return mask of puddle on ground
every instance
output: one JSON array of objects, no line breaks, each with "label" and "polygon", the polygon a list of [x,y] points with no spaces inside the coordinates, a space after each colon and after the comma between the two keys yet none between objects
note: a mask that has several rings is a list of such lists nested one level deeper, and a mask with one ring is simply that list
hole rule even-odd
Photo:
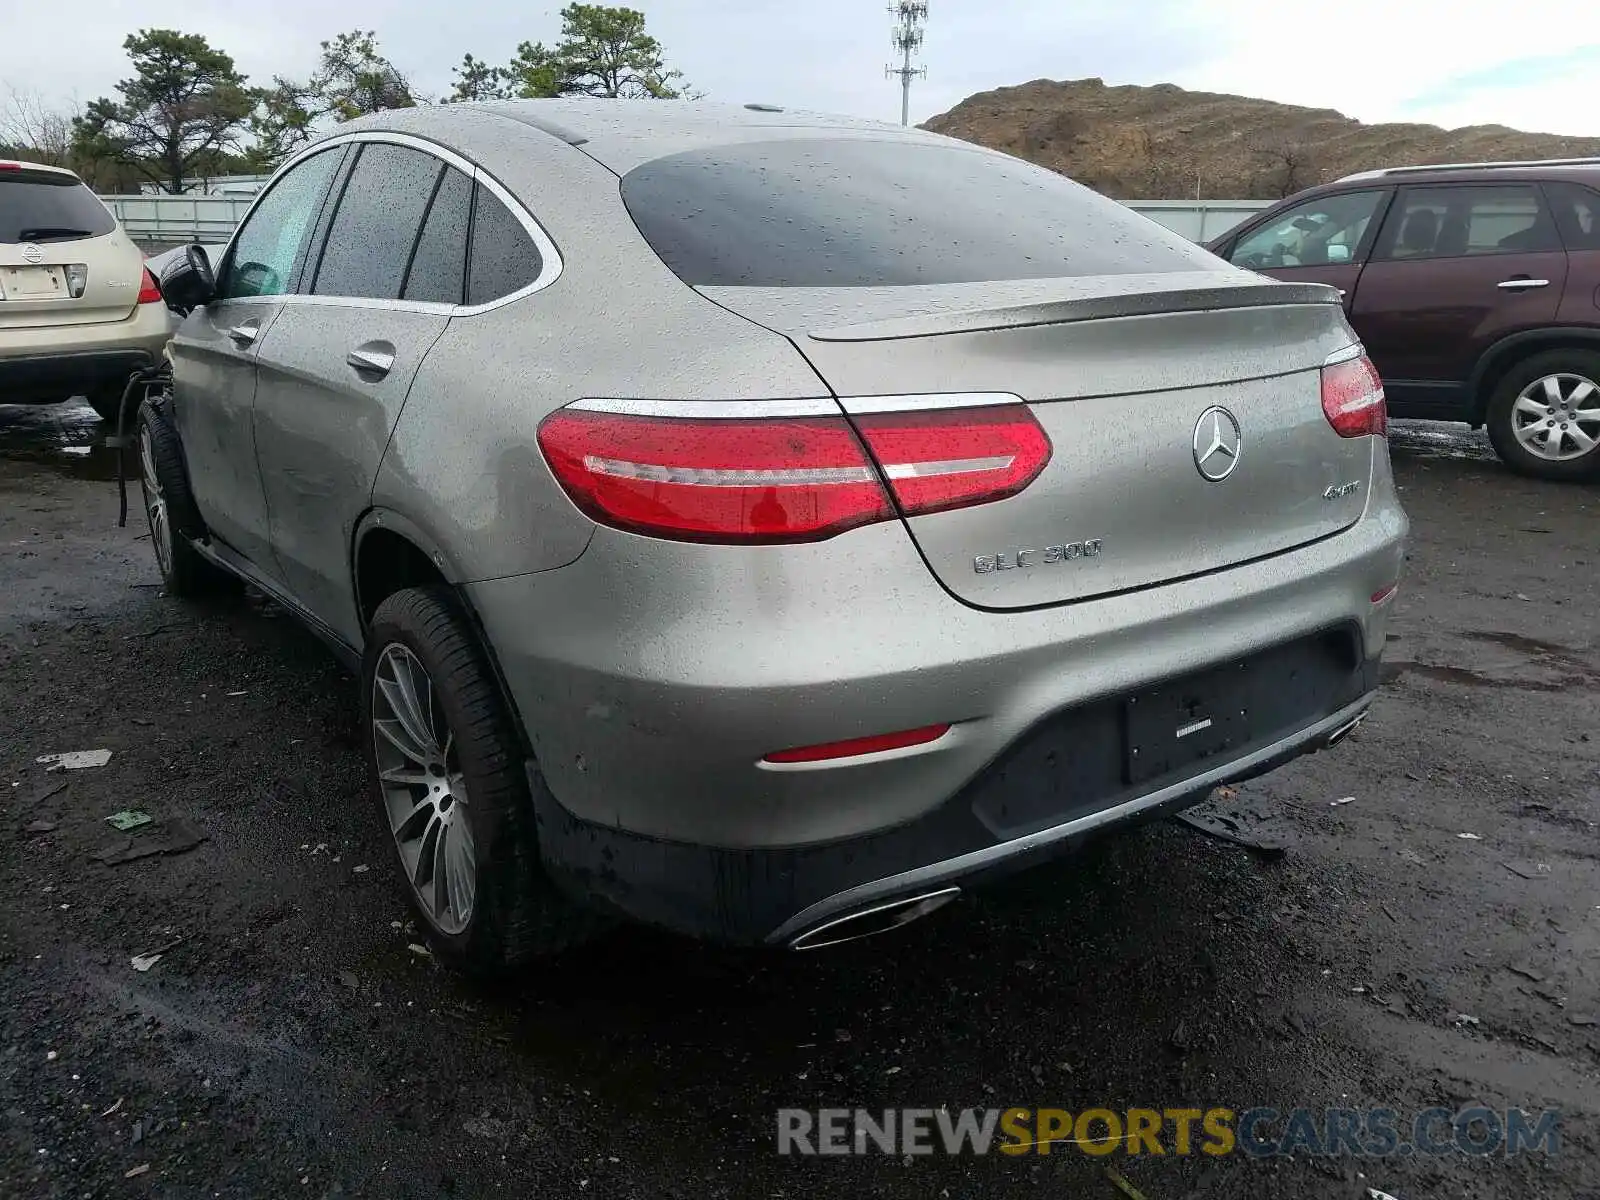
[{"label": "puddle on ground", "polygon": [[[117,476],[117,452],[105,443],[114,433],[113,425],[103,422],[81,399],[57,405],[0,405],[0,462],[21,461],[45,466],[69,477],[109,482]],[[137,480],[137,463],[132,453],[126,456],[124,468],[130,480]]]}]

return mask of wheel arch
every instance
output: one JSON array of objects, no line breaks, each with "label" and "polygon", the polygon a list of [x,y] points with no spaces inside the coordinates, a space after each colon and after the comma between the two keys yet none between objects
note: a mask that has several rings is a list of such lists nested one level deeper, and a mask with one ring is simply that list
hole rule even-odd
[{"label": "wheel arch", "polygon": [[351,541],[351,581],[363,639],[370,628],[373,614],[386,597],[409,587],[444,586],[450,590],[471,625],[488,662],[498,690],[525,754],[532,755],[531,741],[493,645],[481,617],[462,586],[465,580],[457,565],[433,537],[413,520],[389,508],[373,507],[357,522]]},{"label": "wheel arch", "polygon": [[1471,399],[1471,423],[1475,427],[1484,424],[1490,397],[1502,378],[1520,362],[1534,354],[1554,349],[1573,348],[1600,352],[1600,328],[1572,327],[1547,327],[1510,334],[1491,345],[1479,358],[1468,383],[1468,394]]}]

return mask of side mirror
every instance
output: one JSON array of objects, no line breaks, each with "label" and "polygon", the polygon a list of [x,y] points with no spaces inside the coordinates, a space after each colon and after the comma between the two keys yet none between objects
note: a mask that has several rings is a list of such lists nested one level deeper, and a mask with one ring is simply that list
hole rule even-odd
[{"label": "side mirror", "polygon": [[215,297],[215,280],[205,247],[192,243],[162,271],[159,286],[167,306],[181,315],[186,315],[195,308],[204,305]]}]

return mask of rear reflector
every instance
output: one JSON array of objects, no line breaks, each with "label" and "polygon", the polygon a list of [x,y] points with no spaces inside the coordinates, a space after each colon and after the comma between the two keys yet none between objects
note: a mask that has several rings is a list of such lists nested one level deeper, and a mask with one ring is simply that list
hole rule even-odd
[{"label": "rear reflector", "polygon": [[1364,354],[1323,366],[1321,372],[1321,394],[1323,410],[1329,423],[1341,437],[1385,436],[1387,427],[1386,399],[1379,375],[1370,360]]},{"label": "rear reflector", "polygon": [[141,304],[161,302],[162,296],[159,287],[152,273],[147,268],[143,270],[143,276],[137,302]]},{"label": "rear reflector", "polygon": [[539,427],[538,442],[554,474],[574,503],[594,520],[618,528],[665,538],[716,543],[790,543],[822,540],[855,527],[896,517],[884,480],[907,515],[989,502],[1020,492],[1042,469],[1051,454],[1048,439],[1024,404],[992,408],[876,414],[858,418],[860,437],[844,416],[689,417],[569,408],[552,413]]},{"label": "rear reflector", "polygon": [[949,731],[951,725],[944,723],[900,732],[876,735],[801,748],[778,751],[767,754],[762,761],[773,763],[808,763],[863,755],[927,744],[937,740]]}]

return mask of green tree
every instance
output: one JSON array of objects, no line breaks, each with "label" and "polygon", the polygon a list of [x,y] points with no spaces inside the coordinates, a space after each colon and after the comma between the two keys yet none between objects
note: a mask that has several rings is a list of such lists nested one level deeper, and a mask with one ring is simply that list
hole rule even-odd
[{"label": "green tree", "polygon": [[343,121],[379,111],[417,106],[417,98],[408,82],[387,58],[378,51],[375,32],[355,30],[321,43],[322,62],[309,83],[309,91],[319,101],[323,112]]},{"label": "green tree", "polygon": [[316,98],[309,87],[280,76],[274,78],[273,86],[257,91],[257,107],[251,117],[249,126],[254,142],[247,154],[255,171],[271,171],[312,138],[318,114]]},{"label": "green tree", "polygon": [[464,102],[507,98],[513,94],[510,84],[511,74],[509,68],[492,65],[476,58],[470,52],[464,56],[462,63],[452,70],[456,80],[452,91],[443,102]]},{"label": "green tree", "polygon": [[148,29],[129,36],[124,43],[134,68],[134,76],[117,84],[120,99],[98,98],[73,123],[74,157],[127,165],[171,194],[181,193],[199,165],[215,161],[219,154],[235,147],[257,101],[229,55],[212,47],[203,36],[162,29]]},{"label": "green tree", "polygon": [[538,42],[522,42],[510,64],[500,72],[498,83],[511,94],[523,98],[574,96],[671,99],[680,96],[682,74],[665,66],[663,46],[646,32],[644,12],[631,8],[572,2],[561,10],[561,38],[553,48]]}]

